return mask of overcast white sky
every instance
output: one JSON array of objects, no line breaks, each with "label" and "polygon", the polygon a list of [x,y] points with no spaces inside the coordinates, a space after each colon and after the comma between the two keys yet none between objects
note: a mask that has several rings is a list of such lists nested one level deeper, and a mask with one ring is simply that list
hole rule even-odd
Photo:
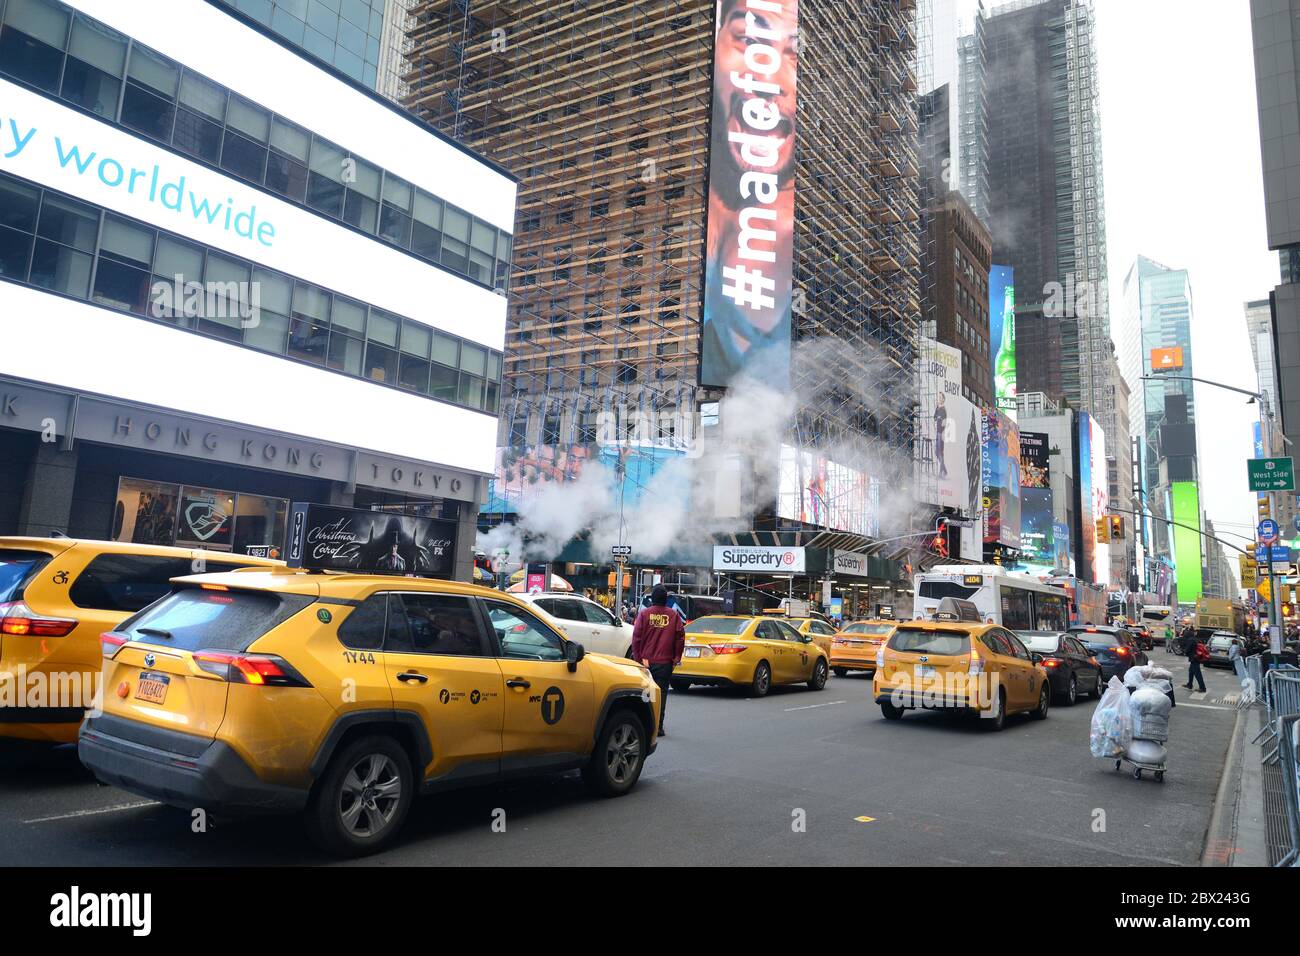
[{"label": "overcast white sky", "polygon": [[[1279,280],[1277,256],[1266,247],[1262,178],[1248,0],[1096,0],[1112,331],[1118,342],[1123,318],[1123,279],[1139,252],[1169,267],[1188,269],[1193,290],[1193,343],[1197,376],[1253,389],[1257,384],[1242,309],[1245,301],[1265,298]],[[1242,397],[1207,386],[1197,385],[1202,501],[1208,516],[1227,531],[1245,532],[1255,521],[1254,497],[1246,490],[1245,459],[1252,456],[1251,427],[1259,412]],[[958,0],[957,10],[968,33],[976,0]]]}]

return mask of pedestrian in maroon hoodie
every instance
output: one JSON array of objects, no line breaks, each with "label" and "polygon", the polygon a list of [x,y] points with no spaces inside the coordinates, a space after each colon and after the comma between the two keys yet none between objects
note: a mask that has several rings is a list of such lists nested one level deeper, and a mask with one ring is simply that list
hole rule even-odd
[{"label": "pedestrian in maroon hoodie", "polygon": [[673,668],[680,664],[684,646],[685,634],[683,620],[676,610],[668,606],[668,591],[660,584],[652,590],[650,606],[642,609],[637,616],[633,630],[631,653],[633,659],[639,661],[649,669],[652,677],[661,690],[661,701],[658,736],[665,736],[664,719]]}]

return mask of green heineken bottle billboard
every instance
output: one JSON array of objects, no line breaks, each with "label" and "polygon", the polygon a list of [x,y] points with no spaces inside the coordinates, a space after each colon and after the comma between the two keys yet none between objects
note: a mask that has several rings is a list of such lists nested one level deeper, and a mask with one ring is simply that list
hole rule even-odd
[{"label": "green heineken bottle billboard", "polygon": [[1016,365],[1014,267],[993,265],[990,270],[989,283],[990,303],[989,307],[990,325],[990,344],[996,408],[1014,416],[1017,405],[1017,376]]}]

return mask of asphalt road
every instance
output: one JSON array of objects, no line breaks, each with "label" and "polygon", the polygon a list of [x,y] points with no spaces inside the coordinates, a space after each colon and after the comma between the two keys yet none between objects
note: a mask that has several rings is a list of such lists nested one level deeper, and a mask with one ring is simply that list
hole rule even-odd
[{"label": "asphalt road", "polygon": [[[989,733],[976,721],[912,711],[900,722],[885,722],[870,700],[870,682],[862,676],[831,679],[823,692],[779,687],[761,701],[701,687],[672,697],[665,738],[631,795],[610,801],[591,798],[573,774],[419,800],[397,847],[365,863],[385,865],[726,864],[889,865],[1195,865],[1199,862],[1236,715],[1230,696],[1239,688],[1231,672],[1208,670],[1206,696],[1177,692],[1165,782],[1139,781],[1088,754],[1088,729],[1094,703],[1053,707],[1047,722],[1011,717],[1002,733]],[[0,762],[0,865],[249,865],[330,862],[315,851],[292,818],[216,821],[204,832],[192,832],[190,815],[93,783],[69,747],[31,759]],[[1173,660],[1157,649],[1155,662]]]}]

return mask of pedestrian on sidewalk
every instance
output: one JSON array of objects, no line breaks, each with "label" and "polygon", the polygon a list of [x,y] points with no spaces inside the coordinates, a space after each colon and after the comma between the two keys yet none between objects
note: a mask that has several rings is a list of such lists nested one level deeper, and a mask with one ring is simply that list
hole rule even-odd
[{"label": "pedestrian on sidewalk", "polygon": [[640,662],[649,669],[652,678],[661,690],[661,704],[658,735],[666,736],[664,722],[673,669],[680,664],[684,647],[685,631],[682,617],[668,605],[668,592],[662,584],[652,590],[650,605],[640,611],[634,624],[631,651],[632,658]]},{"label": "pedestrian on sidewalk", "polygon": [[1207,691],[1202,673],[1201,666],[1203,660],[1208,659],[1208,651],[1201,642],[1198,635],[1193,634],[1185,641],[1185,652],[1189,663],[1187,683],[1183,686],[1187,689],[1192,690],[1194,680],[1199,686],[1199,691],[1203,693]]},{"label": "pedestrian on sidewalk", "polygon": [[1234,639],[1230,644],[1228,653],[1229,661],[1236,675],[1240,679],[1244,679],[1246,675],[1245,665],[1240,644]]}]

